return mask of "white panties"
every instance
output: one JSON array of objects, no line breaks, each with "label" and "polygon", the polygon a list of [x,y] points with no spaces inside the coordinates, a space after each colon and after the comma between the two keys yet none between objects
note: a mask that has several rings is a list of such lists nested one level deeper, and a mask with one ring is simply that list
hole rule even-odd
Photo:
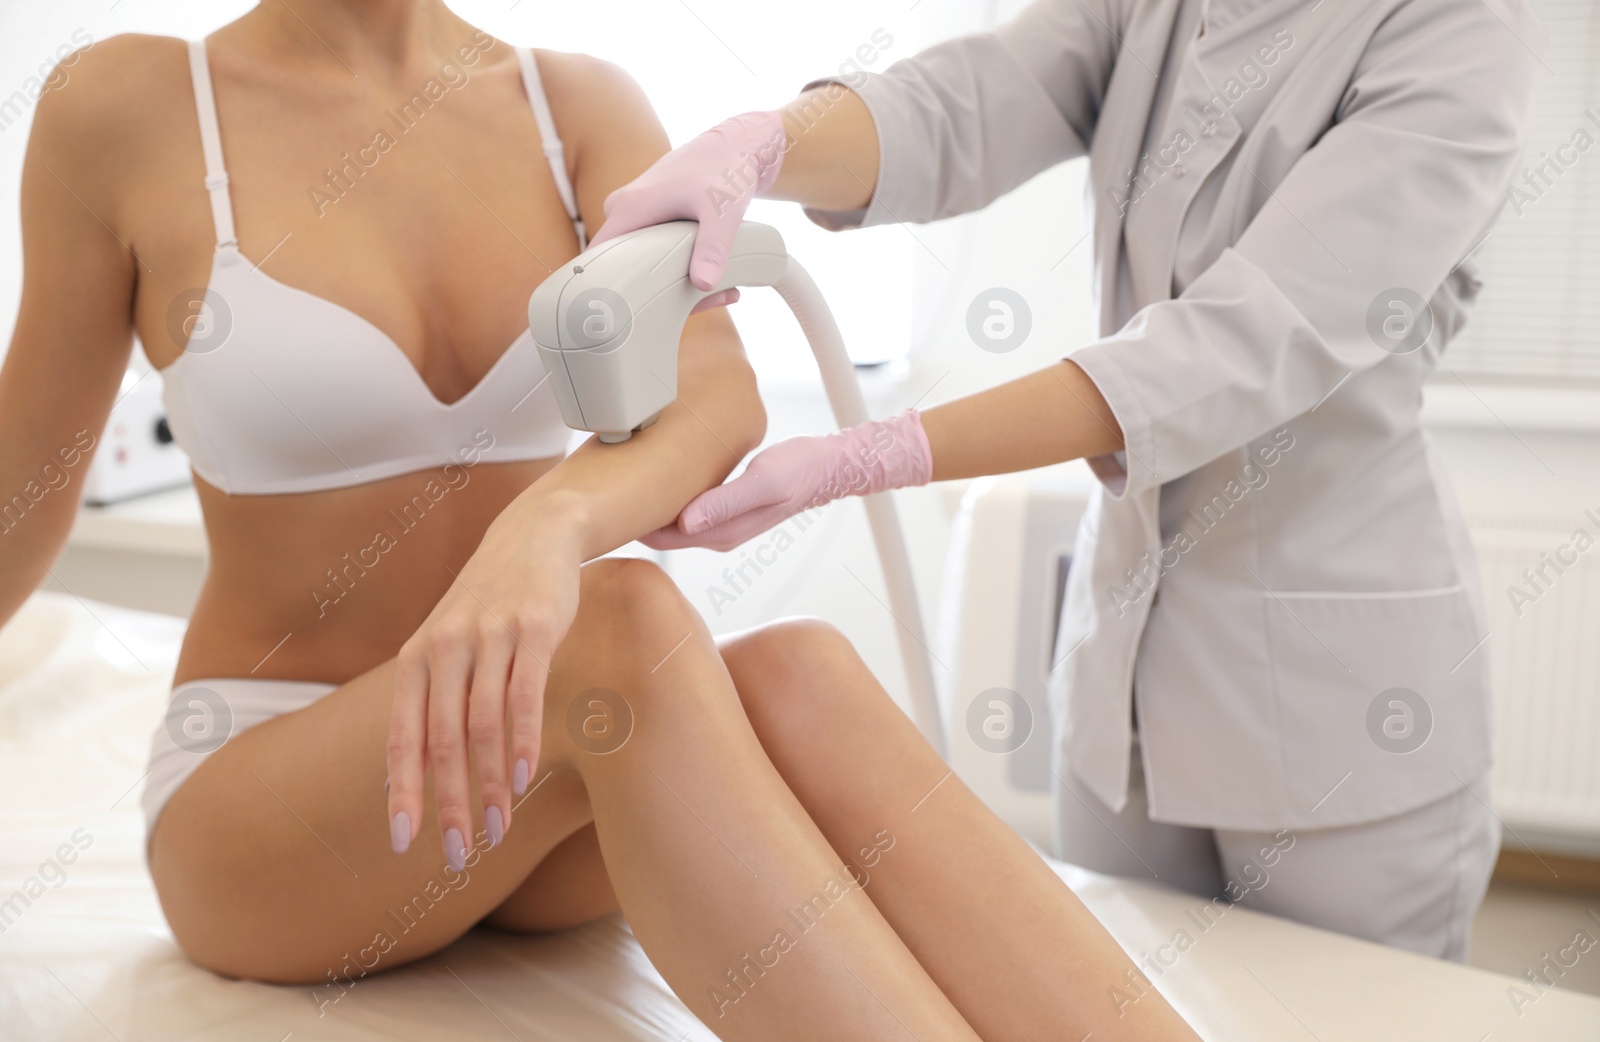
[{"label": "white panties", "polygon": [[142,804],[146,822],[147,844],[157,818],[168,800],[203,761],[227,741],[250,728],[278,716],[307,707],[336,689],[336,684],[306,681],[246,678],[206,678],[180,684],[174,690],[165,716],[154,732]]}]

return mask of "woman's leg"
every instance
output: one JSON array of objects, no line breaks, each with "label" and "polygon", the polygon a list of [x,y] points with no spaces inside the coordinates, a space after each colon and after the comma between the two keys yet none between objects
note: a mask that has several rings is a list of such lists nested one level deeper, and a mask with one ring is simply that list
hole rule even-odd
[{"label": "woman's leg", "polygon": [[[491,912],[555,849],[593,823],[611,884],[643,948],[684,1002],[724,1039],[886,1039],[908,1032],[925,1042],[977,1038],[864,894],[847,894],[803,932],[784,914],[844,874],[839,861],[762,751],[702,621],[657,568],[638,561],[601,561],[585,568],[577,621],[552,665],[537,785],[517,804],[503,845],[488,851],[481,839],[461,874],[448,870],[433,822],[424,822],[409,853],[390,852],[383,787],[393,663],[350,682],[314,705],[241,734],[211,756],[170,801],[152,841],[151,869],[174,935],[195,960],[228,975],[321,985],[402,964],[442,948]],[[582,727],[597,688],[619,693],[633,716],[628,740],[612,752],[587,739]]]},{"label": "woman's leg", "polygon": [[865,891],[965,1018],[986,1042],[1033,1040],[1197,1039],[1159,994],[1150,989],[1137,1003],[1117,1003],[1109,989],[1138,993],[1146,988],[1118,944],[1044,862],[948,770],[903,712],[895,706],[843,636],[819,621],[794,621],[760,629],[726,643],[722,651],[757,735],[785,781],[841,856],[857,858],[871,876]]},{"label": "woman's leg", "polygon": [[544,933],[567,929],[590,922],[620,910],[606,869],[596,830],[591,823],[561,842],[538,865],[486,918],[486,922],[501,929],[521,933]]}]

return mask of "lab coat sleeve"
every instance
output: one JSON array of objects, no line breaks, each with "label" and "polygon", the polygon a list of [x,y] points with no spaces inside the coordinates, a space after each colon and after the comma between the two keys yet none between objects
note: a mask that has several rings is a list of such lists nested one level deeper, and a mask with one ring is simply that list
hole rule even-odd
[{"label": "lab coat sleeve", "polygon": [[[1070,354],[1102,392],[1125,433],[1126,453],[1089,461],[1112,496],[1134,494],[1179,477],[1319,406],[1331,394],[1355,393],[1345,381],[1374,366],[1406,363],[1381,348],[1369,329],[1369,307],[1400,287],[1429,300],[1487,233],[1505,201],[1525,129],[1541,34],[1529,15],[1507,25],[1483,3],[1426,0],[1401,7],[1374,32],[1343,95],[1334,123],[1273,188],[1238,166],[1261,205],[1240,238],[1177,298],[1147,306],[1118,331]],[[1526,15],[1526,4],[1500,5]]]},{"label": "lab coat sleeve", "polygon": [[892,65],[882,73],[814,81],[806,87],[835,81],[851,88],[864,100],[879,133],[880,165],[872,199],[866,209],[846,212],[807,209],[807,215],[826,228],[838,229],[896,222],[925,222],[977,210],[1048,167],[1085,154],[1116,53],[1113,25],[1119,17],[1114,0],[1037,0],[998,30],[953,38]]}]

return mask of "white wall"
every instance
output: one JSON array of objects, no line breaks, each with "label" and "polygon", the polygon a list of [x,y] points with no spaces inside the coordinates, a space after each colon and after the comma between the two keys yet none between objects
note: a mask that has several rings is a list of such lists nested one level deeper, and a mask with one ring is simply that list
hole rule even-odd
[{"label": "white wall", "polygon": [[[733,113],[783,103],[807,80],[837,72],[882,28],[894,41],[886,48],[873,47],[865,68],[880,70],[928,39],[924,16],[905,3],[882,0],[811,0],[805,5],[741,3],[736,0],[694,0],[687,4],[645,0],[583,0],[573,4],[544,0],[450,0],[459,14],[511,43],[591,53],[619,63],[641,82],[676,144]],[[841,238],[815,229],[794,208],[760,204],[754,217],[779,225],[834,302],[852,351],[861,359],[881,359],[905,354],[908,342],[911,238],[897,228]],[[78,33],[100,40],[125,31],[195,37],[208,33],[254,6],[237,0],[54,0],[44,3],[0,2],[0,102],[19,90],[29,94],[29,79]],[[17,206],[18,180],[32,106],[0,132],[0,270],[0,354],[9,341],[21,285]],[[807,373],[805,355],[767,342],[781,340],[784,318],[775,308],[758,306],[746,309],[742,322],[752,347],[774,375]],[[981,11],[982,4],[956,4],[954,8]]]}]

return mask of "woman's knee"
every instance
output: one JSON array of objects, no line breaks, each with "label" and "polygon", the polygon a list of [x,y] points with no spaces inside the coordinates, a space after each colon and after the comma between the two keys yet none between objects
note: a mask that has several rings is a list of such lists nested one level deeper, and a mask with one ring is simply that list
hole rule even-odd
[{"label": "woman's knee", "polygon": [[613,752],[649,721],[744,717],[703,620],[667,575],[650,561],[607,557],[584,567],[578,615],[558,657],[546,697],[546,737],[557,744],[556,755],[564,763],[580,754]]},{"label": "woman's knee", "polygon": [[574,628],[615,642],[630,641],[647,643],[653,638],[671,638],[674,643],[700,624],[699,616],[669,576],[653,562],[635,558],[603,558],[585,565],[580,574],[580,606]]},{"label": "woman's knee", "polygon": [[831,623],[816,617],[790,617],[727,637],[721,647],[725,659],[739,664],[741,668],[778,668],[786,675],[793,675],[808,667],[836,668],[860,662],[848,638]]},{"label": "woman's knee", "polygon": [[727,638],[720,650],[753,723],[774,722],[780,719],[795,725],[797,716],[832,717],[831,707],[844,702],[858,703],[880,690],[847,636],[824,620],[806,617],[782,620]]}]

